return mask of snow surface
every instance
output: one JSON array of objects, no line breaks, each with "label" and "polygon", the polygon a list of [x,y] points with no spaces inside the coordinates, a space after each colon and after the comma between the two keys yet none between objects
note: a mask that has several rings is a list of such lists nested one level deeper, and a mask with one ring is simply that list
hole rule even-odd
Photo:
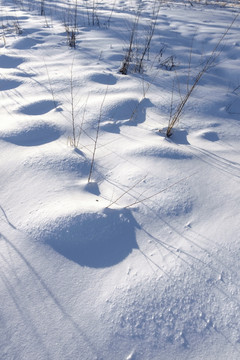
[{"label": "snow surface", "polygon": [[[222,36],[239,11],[238,2],[195,2],[184,1],[162,2],[152,42],[141,73],[134,72],[134,63],[144,44],[153,16],[153,0],[51,1],[1,0],[0,76],[0,170],[0,276],[0,360],[20,359],[143,360],[227,359],[236,360],[240,358],[240,240],[239,236],[240,190],[240,126],[240,63],[239,16],[235,21],[222,42],[214,64],[204,75],[185,106],[184,111],[170,138],[165,135],[171,111],[176,108]],[[118,72],[128,48],[132,25],[140,8],[140,17],[134,40],[130,69],[126,76]],[[76,49],[69,47],[65,28],[74,29],[76,2],[77,8]],[[88,180],[95,144],[96,148],[92,177]],[[73,145],[73,117],[75,122],[75,149]],[[44,11],[40,17],[41,3]]]}]

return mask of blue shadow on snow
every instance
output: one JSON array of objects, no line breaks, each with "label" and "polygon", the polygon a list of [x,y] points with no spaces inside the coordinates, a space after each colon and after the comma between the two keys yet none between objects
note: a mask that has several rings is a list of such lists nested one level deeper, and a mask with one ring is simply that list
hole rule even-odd
[{"label": "blue shadow on snow", "polygon": [[0,138],[1,139],[7,142],[20,146],[36,146],[43,145],[50,142],[57,140],[61,135],[61,130],[56,127],[56,126],[48,124],[41,123],[34,126],[15,132],[8,136],[4,136]]},{"label": "blue shadow on snow", "polygon": [[100,213],[84,213],[71,218],[66,221],[61,221],[55,229],[44,235],[44,242],[50,246],[56,251],[68,259],[77,263],[82,266],[97,268],[103,268],[112,266],[119,263],[127,257],[133,250],[139,248],[136,241],[135,230],[140,227],[129,210],[125,209],[118,210],[112,209],[106,209]]}]

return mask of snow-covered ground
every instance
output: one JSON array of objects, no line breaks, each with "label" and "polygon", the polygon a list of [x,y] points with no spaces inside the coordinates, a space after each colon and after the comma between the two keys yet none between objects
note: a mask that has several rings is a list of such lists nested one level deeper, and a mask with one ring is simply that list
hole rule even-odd
[{"label": "snow-covered ground", "polygon": [[[205,2],[137,0],[67,1],[1,0],[0,70],[0,294],[0,360],[55,360],[69,359],[92,360],[176,360],[195,359],[236,360],[240,358],[240,148],[240,22],[238,1],[203,4]],[[202,77],[186,103],[170,138],[165,136],[169,120],[203,68],[224,33],[224,37],[217,48],[215,61]],[[155,31],[140,72],[135,71],[155,20],[159,2],[160,6]],[[129,41],[135,28],[128,72],[125,76],[119,72],[129,49]],[[76,48],[70,48],[68,36],[76,35]]]}]

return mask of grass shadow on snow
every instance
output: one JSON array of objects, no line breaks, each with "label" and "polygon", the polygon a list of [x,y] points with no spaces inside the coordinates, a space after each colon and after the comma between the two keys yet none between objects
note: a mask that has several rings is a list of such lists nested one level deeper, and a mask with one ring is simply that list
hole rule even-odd
[{"label": "grass shadow on snow", "polygon": [[185,145],[189,145],[188,138],[187,140],[188,132],[185,130],[177,129],[173,129],[173,134],[171,136],[171,141],[177,144]]},{"label": "grass shadow on snow", "polygon": [[173,134],[169,136],[171,137],[166,137],[166,129],[162,129],[158,134],[162,137],[164,137],[170,142],[172,142],[178,145],[190,145],[189,141],[188,140],[188,132],[185,130],[180,129],[176,128],[173,128],[172,133]]},{"label": "grass shadow on snow", "polygon": [[77,263],[82,266],[86,266],[96,268],[100,268],[109,267],[119,263],[127,257],[133,250],[139,248],[136,241],[135,230],[140,227],[132,215],[130,210],[126,209],[117,210],[113,209],[106,209],[102,212],[96,213],[84,213],[71,218],[66,221],[62,219],[56,228],[45,233],[44,238],[44,242],[52,247],[56,251],[68,259]]},{"label": "grass shadow on snow", "polygon": [[104,123],[101,127],[102,130],[114,133],[120,133],[120,129],[122,125],[133,126],[137,126],[137,125],[145,122],[146,116],[147,108],[150,108],[154,106],[148,98],[144,98],[139,102],[136,100],[128,100],[119,104],[109,112],[108,117],[112,120]]}]

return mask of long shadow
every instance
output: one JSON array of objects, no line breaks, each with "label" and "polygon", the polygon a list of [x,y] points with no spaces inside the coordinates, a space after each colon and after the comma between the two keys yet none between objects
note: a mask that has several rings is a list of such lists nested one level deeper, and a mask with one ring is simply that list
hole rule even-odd
[{"label": "long shadow", "polygon": [[[212,167],[214,167],[222,172],[229,174],[237,178],[240,178],[240,166],[237,162],[230,161],[211,152],[209,150],[205,150],[193,145],[190,145],[190,149],[189,149],[194,155],[194,156],[198,157],[201,161],[206,163]],[[202,155],[203,156],[196,155],[195,151],[196,151]]]},{"label": "long shadow", "polygon": [[[40,15],[42,10],[44,16],[48,16],[57,20],[63,20],[67,17],[70,23],[69,25],[74,25],[75,9],[75,5],[69,6],[68,2],[60,1],[52,1],[54,0],[44,2],[43,10],[41,7],[41,2],[37,1],[21,0],[21,3],[19,7],[23,10],[28,11],[32,11],[36,12]],[[106,10],[106,6],[103,8],[105,12],[100,14],[101,7],[96,5],[95,12],[98,18],[98,20],[95,19],[95,26],[108,27],[109,25],[112,9],[112,5],[110,4],[107,15],[106,13],[105,15]],[[83,4],[78,4],[78,9],[77,13],[78,23],[82,24],[87,25],[90,20],[91,23],[93,14],[93,9],[92,11],[90,5],[88,10],[86,6],[81,5]],[[4,3],[12,6],[12,0],[4,0]],[[65,13],[69,14],[66,16]]]},{"label": "long shadow", "polygon": [[[186,145],[186,149],[190,152],[196,157],[203,162],[213,167],[214,167],[222,172],[229,174],[237,178],[240,178],[240,164],[236,162],[227,159],[215,154],[209,150],[205,150],[197,146],[191,144],[188,140],[188,132],[185,130],[177,129],[173,129],[173,132],[170,138],[165,138],[170,142],[174,143],[178,145]],[[208,133],[205,138],[210,141],[217,141],[218,139],[214,133]],[[165,133],[161,132],[163,133],[159,133],[160,136],[165,137]],[[197,151],[200,154],[196,154]],[[211,138],[206,138],[209,136]]]},{"label": "long shadow", "polygon": [[140,252],[144,257],[148,263],[153,265],[162,272],[169,278],[172,280],[174,280],[174,277],[172,276],[168,273],[157,263],[146,254],[140,249],[139,250]]},{"label": "long shadow", "polygon": [[3,214],[5,219],[9,226],[10,226],[14,229],[16,229],[16,228],[10,221],[5,211],[1,205],[0,204],[0,208]]},{"label": "long shadow", "polygon": [[[147,236],[148,236],[152,239],[158,244],[171,253],[177,258],[178,258],[184,263],[188,265],[194,269],[195,267],[194,263],[196,264],[200,264],[212,271],[217,276],[221,275],[220,274],[219,270],[209,262],[202,260],[201,256],[197,257],[186,251],[182,249],[178,249],[173,246],[168,244],[150,233],[143,228],[140,229],[145,232]],[[201,251],[200,255],[206,254],[209,258],[214,258],[214,260],[218,262],[218,259],[213,256],[209,251],[194,241],[189,237],[182,233],[178,230],[171,224],[170,224],[165,220],[158,216],[160,220],[164,223],[173,231],[183,239]],[[240,301],[235,297],[233,295],[229,295],[223,288],[221,288],[215,283],[215,287],[229,299],[232,300],[240,307]],[[186,258],[192,259],[194,262],[187,262]],[[223,267],[224,264],[221,261],[220,263]]]},{"label": "long shadow", "polygon": [[59,310],[62,314],[70,323],[83,339],[89,346],[93,353],[97,354],[99,359],[101,359],[101,358],[98,353],[98,351],[95,347],[91,341],[87,336],[81,329],[77,322],[73,319],[71,315],[68,314],[64,307],[57,298],[37,271],[34,267],[19,249],[9,240],[2,234],[0,232],[0,238],[2,238],[18,255],[25,264],[29,270],[35,277],[38,282],[46,292],[50,298],[51,298]]},{"label": "long shadow", "polygon": [[[36,326],[34,326],[31,316],[24,306],[21,306],[21,301],[19,301],[19,298],[14,288],[3,272],[2,270],[0,274],[0,277],[8,292],[17,310],[23,319],[26,326],[31,328],[31,331],[33,335],[34,335],[44,352],[45,359],[49,359],[50,360],[51,358],[49,351],[48,351],[46,346],[43,341],[42,337],[39,332]],[[1,253],[0,256],[2,257]]]}]

